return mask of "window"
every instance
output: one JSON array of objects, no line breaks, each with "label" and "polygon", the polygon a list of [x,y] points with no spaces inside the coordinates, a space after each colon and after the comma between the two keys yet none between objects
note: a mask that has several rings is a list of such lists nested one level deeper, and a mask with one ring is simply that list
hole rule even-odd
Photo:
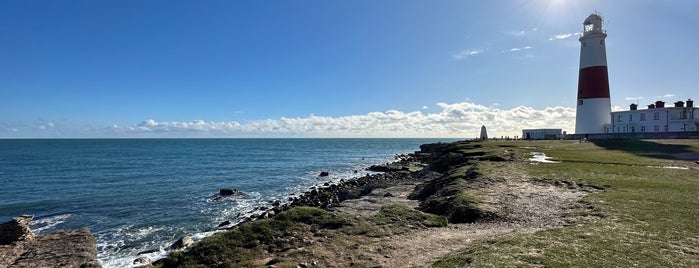
[{"label": "window", "polygon": [[645,114],[643,113],[641,114],[640,115],[640,121],[645,121]]},{"label": "window", "polygon": [[583,105],[583,101],[581,98],[579,101],[578,99],[578,103],[579,107],[581,105]]},{"label": "window", "polygon": [[617,121],[620,122],[622,121],[622,115],[618,115],[617,117]]},{"label": "window", "polygon": [[629,114],[629,121],[632,121],[632,114]]},{"label": "window", "polygon": [[600,40],[600,45],[604,45],[604,40]]},{"label": "window", "polygon": [[586,47],[586,42],[583,42],[583,47]]},{"label": "window", "polygon": [[655,112],[654,115],[654,120],[659,120],[659,112]]},{"label": "window", "polygon": [[641,132],[645,132],[646,130],[645,126],[641,126],[640,130]]}]

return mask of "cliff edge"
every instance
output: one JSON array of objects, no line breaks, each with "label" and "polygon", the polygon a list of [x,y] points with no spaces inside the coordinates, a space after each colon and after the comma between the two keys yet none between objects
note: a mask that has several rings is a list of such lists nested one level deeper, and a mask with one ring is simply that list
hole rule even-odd
[{"label": "cliff edge", "polygon": [[5,223],[0,224],[0,267],[101,267],[97,259],[96,239],[88,229],[84,228],[44,235],[37,235],[32,232],[29,226],[34,217],[24,215],[15,218]]}]

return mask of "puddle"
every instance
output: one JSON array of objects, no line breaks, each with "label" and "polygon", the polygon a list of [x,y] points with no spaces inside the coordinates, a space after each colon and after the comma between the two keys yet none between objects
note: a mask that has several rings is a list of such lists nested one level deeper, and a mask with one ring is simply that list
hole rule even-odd
[{"label": "puddle", "polygon": [[529,160],[533,162],[544,163],[561,163],[558,161],[552,161],[548,159],[552,158],[547,156],[543,153],[541,152],[531,152],[532,157]]},{"label": "puddle", "polygon": [[648,167],[655,168],[672,169],[688,170],[689,169],[688,167],[676,166],[646,166]]}]

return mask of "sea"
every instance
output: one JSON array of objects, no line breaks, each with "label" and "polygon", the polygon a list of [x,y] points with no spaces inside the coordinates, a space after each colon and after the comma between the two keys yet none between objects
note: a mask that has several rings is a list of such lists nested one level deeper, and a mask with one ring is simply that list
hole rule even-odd
[{"label": "sea", "polygon": [[[216,228],[223,221],[239,222],[257,207],[266,206],[276,200],[285,201],[321,184],[364,175],[368,166],[394,161],[397,155],[418,151],[421,144],[454,141],[454,139],[4,139],[0,139],[0,222],[6,222],[15,216],[24,214],[35,215],[31,228],[37,235],[86,227],[96,236],[99,262],[105,267],[130,267],[141,251],[153,261],[167,255],[169,246],[185,234],[197,241],[218,232]],[[217,199],[221,188],[234,188],[247,194],[246,198]],[[324,170],[331,175],[324,178],[318,175]]]}]

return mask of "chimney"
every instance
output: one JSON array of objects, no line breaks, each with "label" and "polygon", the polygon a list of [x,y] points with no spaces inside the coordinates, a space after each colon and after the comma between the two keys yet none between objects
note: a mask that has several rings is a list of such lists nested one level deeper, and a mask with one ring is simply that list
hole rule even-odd
[{"label": "chimney", "polygon": [[686,101],[686,107],[693,107],[693,100],[689,99]]},{"label": "chimney", "polygon": [[633,103],[631,104],[630,105],[630,110],[637,110],[637,106],[639,105]]},{"label": "chimney", "polygon": [[656,101],[655,103],[655,107],[658,108],[664,108],[665,102],[661,101]]},{"label": "chimney", "polygon": [[654,109],[655,108],[655,104],[649,104],[648,107],[648,109]]},{"label": "chimney", "polygon": [[684,106],[684,102],[682,101],[678,101],[674,103],[674,107],[679,108],[685,107]]}]

